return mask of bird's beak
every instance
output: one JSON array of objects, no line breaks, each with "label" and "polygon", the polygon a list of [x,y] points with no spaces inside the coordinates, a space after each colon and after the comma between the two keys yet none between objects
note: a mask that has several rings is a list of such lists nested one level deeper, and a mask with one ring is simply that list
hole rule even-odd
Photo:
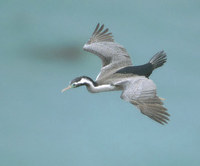
[{"label": "bird's beak", "polygon": [[70,85],[69,86],[63,89],[62,89],[61,93],[62,91],[62,93],[71,88],[73,87]]}]

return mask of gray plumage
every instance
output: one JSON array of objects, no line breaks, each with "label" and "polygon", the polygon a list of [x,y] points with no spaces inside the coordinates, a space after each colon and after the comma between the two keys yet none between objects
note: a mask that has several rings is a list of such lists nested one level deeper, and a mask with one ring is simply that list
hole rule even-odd
[{"label": "gray plumage", "polygon": [[155,69],[162,66],[167,60],[167,57],[165,52],[163,51],[157,53],[150,59],[149,64],[150,62],[153,66],[153,69]]},{"label": "gray plumage", "polygon": [[169,120],[167,110],[164,106],[163,108],[163,103],[159,97],[157,95],[156,90],[156,86],[153,81],[143,76],[134,76],[136,77],[131,77],[125,81],[117,82],[113,85],[117,86],[121,86],[123,90],[121,97],[124,100],[129,102],[134,105],[139,109],[140,109],[141,113],[162,124],[167,123],[167,120]]},{"label": "gray plumage", "polygon": [[[162,124],[167,123],[169,115],[161,100],[157,95],[156,90],[156,86],[152,80],[148,78],[153,70],[163,65],[166,61],[166,55],[163,51],[159,52],[153,56],[147,64],[136,67],[132,65],[131,59],[125,48],[121,44],[115,43],[112,34],[108,32],[110,30],[106,29],[104,31],[104,25],[100,26],[98,23],[91,37],[88,42],[84,45],[83,49],[96,55],[102,60],[102,67],[100,72],[95,81],[91,80],[91,78],[85,76],[79,77],[75,79],[71,82],[70,87],[77,87],[83,85],[85,85],[90,92],[94,93],[106,91],[122,90],[121,98],[124,100],[129,102],[134,105],[145,115],[158,122]],[[69,87],[63,90],[69,89]]]},{"label": "gray plumage", "polygon": [[85,44],[83,48],[84,50],[92,53],[97,55],[102,61],[102,67],[100,72],[97,78],[96,77],[96,81],[102,84],[105,79],[114,73],[119,69],[124,67],[132,65],[131,59],[127,52],[125,48],[119,44],[115,43],[111,33],[107,33],[108,31],[108,29],[107,28],[104,32],[103,29],[104,25],[102,25],[99,29],[99,23],[89,41]]}]

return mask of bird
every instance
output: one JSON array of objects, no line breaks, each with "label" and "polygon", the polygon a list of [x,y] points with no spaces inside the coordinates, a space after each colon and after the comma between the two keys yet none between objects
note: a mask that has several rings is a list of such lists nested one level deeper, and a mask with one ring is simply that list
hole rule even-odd
[{"label": "bird", "polygon": [[96,93],[110,91],[122,91],[120,98],[137,107],[141,112],[143,114],[155,121],[163,125],[168,123],[170,114],[168,113],[166,108],[164,107],[163,98],[157,96],[157,91],[155,83],[149,78],[153,71],[158,68],[162,66],[167,60],[167,55],[163,50],[155,54],[146,64],[137,66],[133,65],[129,54],[123,46],[115,42],[112,34],[108,28],[105,29],[103,24],[98,23],[92,35],[87,43],[83,45],[83,50],[91,53],[96,55],[100,58],[102,62],[102,66],[100,72],[97,77],[95,81],[87,76],[83,76],[77,77],[71,81],[68,87],[63,89],[62,92],[72,88],[76,88],[82,86],[86,86],[87,90],[92,93]]}]

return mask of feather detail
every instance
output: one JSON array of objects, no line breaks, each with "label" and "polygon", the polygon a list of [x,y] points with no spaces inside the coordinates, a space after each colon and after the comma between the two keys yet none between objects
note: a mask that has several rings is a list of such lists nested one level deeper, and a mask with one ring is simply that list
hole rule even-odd
[{"label": "feather detail", "polygon": [[108,28],[104,30],[103,31],[104,27],[104,24],[100,26],[100,24],[98,23],[91,37],[87,43],[88,44],[99,42],[114,42],[114,40],[112,34],[113,33],[106,33],[110,30]]}]

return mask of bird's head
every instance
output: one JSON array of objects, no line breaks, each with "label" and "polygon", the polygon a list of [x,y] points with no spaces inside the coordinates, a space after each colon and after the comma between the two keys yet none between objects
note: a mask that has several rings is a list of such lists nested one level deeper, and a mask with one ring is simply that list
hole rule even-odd
[{"label": "bird's head", "polygon": [[78,77],[74,79],[70,82],[69,86],[63,89],[62,90],[61,92],[63,93],[65,91],[72,88],[76,88],[84,85],[86,86],[90,86],[91,85],[95,86],[96,84],[90,77],[84,76],[80,76],[82,77]]}]

